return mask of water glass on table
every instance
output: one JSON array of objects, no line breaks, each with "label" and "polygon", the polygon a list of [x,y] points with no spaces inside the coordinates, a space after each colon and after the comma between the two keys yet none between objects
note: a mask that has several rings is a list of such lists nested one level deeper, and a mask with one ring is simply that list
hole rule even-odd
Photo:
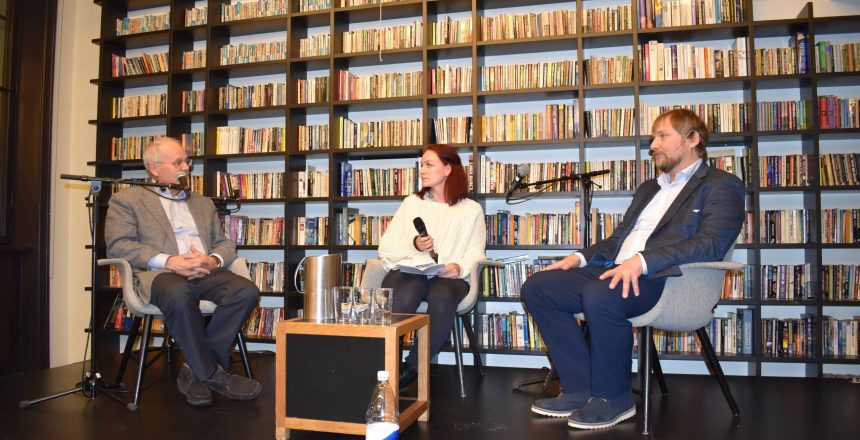
[{"label": "water glass on table", "polygon": [[364,324],[371,323],[372,319],[374,299],[374,294],[375,288],[365,287],[359,287],[355,296],[355,314],[356,318],[355,322]]},{"label": "water glass on table", "polygon": [[339,323],[350,323],[355,322],[356,318],[355,305],[355,299],[357,295],[356,288],[348,286],[337,286],[332,289],[334,297],[335,311],[335,321]]},{"label": "water glass on table", "polygon": [[374,291],[374,322],[381,324],[390,324],[391,322],[393,299],[393,288],[376,288]]}]

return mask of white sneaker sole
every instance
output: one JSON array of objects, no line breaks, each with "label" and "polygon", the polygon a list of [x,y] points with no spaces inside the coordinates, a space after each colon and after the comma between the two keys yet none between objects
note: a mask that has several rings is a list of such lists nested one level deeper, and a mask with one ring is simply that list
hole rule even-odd
[{"label": "white sneaker sole", "polygon": [[635,406],[627,411],[618,415],[618,416],[607,422],[593,423],[580,422],[569,419],[567,424],[571,427],[590,430],[608,428],[613,426],[636,415],[636,409]]},{"label": "white sneaker sole", "polygon": [[554,411],[548,410],[532,405],[531,407],[531,411],[537,414],[550,417],[560,418],[565,417],[569,417],[572,411]]}]

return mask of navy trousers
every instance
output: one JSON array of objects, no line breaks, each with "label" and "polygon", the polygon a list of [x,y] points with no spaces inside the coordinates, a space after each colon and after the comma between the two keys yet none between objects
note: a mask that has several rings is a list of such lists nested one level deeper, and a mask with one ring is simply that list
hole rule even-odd
[{"label": "navy trousers", "polygon": [[[205,276],[191,281],[175,273],[166,272],[159,275],[154,279],[151,290],[151,303],[157,306],[162,311],[167,329],[177,342],[194,374],[201,379],[209,378],[219,364],[226,370],[229,370],[230,352],[237,334],[258,302],[259,298],[259,290],[252,282],[225,269],[218,269]],[[207,326],[198,306],[200,300],[208,300],[218,305]]]},{"label": "navy trousers", "polygon": [[[638,279],[640,295],[635,297],[631,288],[627,299],[621,297],[622,287],[620,281],[614,290],[609,288],[610,279],[598,280],[599,276],[610,268],[591,266],[573,269],[541,271],[528,278],[520,290],[528,312],[532,314],[558,374],[565,392],[588,392],[593,396],[611,399],[630,392],[631,357],[633,341],[631,323],[626,319],[644,314],[656,304],[660,297],[665,283],[664,279],[653,281],[643,276]],[[578,313],[584,313],[589,331],[590,351],[582,331],[573,315]]]},{"label": "navy trousers", "polygon": [[[422,301],[426,301],[428,305],[427,312],[430,318],[429,331],[429,354],[431,359],[437,354],[448,339],[457,313],[457,306],[468,293],[470,285],[461,279],[452,279],[405,273],[395,270],[390,270],[382,281],[382,287],[394,288],[394,297],[392,309],[394,313],[415,313]],[[406,361],[411,367],[417,369],[418,365],[418,350],[413,348],[407,356]]]}]

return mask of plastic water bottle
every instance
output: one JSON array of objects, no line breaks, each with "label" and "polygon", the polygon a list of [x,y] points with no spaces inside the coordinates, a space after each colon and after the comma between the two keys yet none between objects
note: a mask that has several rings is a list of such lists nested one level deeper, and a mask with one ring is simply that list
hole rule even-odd
[{"label": "plastic water bottle", "polygon": [[399,438],[399,416],[398,403],[392,390],[389,384],[389,373],[386,371],[378,371],[377,376],[378,381],[373,393],[371,399],[366,415],[366,440],[395,440]]}]

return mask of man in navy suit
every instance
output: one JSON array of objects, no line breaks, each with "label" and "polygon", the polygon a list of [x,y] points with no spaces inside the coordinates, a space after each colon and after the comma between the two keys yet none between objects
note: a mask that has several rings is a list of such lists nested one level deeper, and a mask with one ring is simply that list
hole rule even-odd
[{"label": "man in navy suit", "polygon": [[[656,304],[660,297],[667,277],[681,275],[678,265],[706,261],[721,261],[738,235],[744,218],[744,186],[736,176],[708,166],[706,148],[709,129],[694,112],[676,108],[659,116],[653,124],[650,154],[661,175],[645,182],[637,189],[621,223],[610,237],[558,261],[527,279],[522,288],[522,296],[528,310],[533,316],[560,378],[563,392],[559,397],[538,399],[531,408],[534,413],[554,417],[568,417],[569,426],[582,429],[607,428],[634,416],[636,412],[630,385],[632,330],[628,318],[644,314]],[[589,329],[590,351],[575,317],[577,313],[585,313]]]}]

